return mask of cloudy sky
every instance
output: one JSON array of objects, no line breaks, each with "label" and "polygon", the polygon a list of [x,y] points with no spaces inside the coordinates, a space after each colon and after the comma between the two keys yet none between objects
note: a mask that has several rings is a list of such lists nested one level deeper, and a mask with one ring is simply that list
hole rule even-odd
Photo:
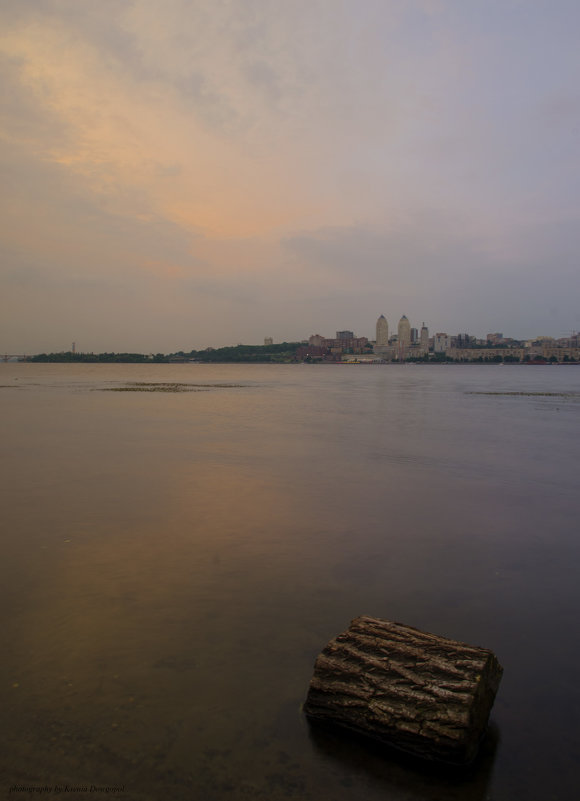
[{"label": "cloudy sky", "polygon": [[384,313],[392,327],[404,313],[415,327],[425,321],[432,331],[564,336],[580,328],[580,3],[576,0],[35,0],[0,0],[0,203],[0,352],[26,353],[69,349],[74,339],[80,351],[172,351],[240,343],[294,340],[347,328],[372,339],[377,315]]}]

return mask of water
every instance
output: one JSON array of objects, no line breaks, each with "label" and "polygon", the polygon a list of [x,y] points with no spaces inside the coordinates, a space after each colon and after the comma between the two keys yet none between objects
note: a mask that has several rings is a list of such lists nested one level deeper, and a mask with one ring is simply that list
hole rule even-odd
[{"label": "water", "polygon": [[[59,787],[123,785],[124,791],[100,796],[138,801],[160,799],[384,801],[570,799],[576,796],[580,714],[578,614],[580,610],[578,512],[580,369],[573,367],[481,366],[59,365],[0,364],[0,401],[2,405],[2,545],[0,614],[5,642],[0,668],[2,784]],[[479,761],[466,772],[427,769],[332,732],[311,730],[300,711],[318,652],[359,613],[385,617],[494,650],[505,670]],[[173,382],[190,385],[185,392],[151,391]],[[78,791],[67,796],[94,799],[96,793]]]}]

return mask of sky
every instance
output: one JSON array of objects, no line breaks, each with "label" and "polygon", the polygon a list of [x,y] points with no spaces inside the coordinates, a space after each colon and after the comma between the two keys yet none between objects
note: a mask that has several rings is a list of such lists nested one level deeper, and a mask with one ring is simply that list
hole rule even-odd
[{"label": "sky", "polygon": [[576,0],[69,0],[0,0],[0,352],[17,354],[69,350],[74,340],[78,351],[171,352],[243,343],[295,341],[348,329],[373,339],[377,317],[384,313],[393,331],[404,313],[416,328],[425,322],[431,332],[484,334],[499,331],[511,337],[566,336],[580,328],[580,3]]}]

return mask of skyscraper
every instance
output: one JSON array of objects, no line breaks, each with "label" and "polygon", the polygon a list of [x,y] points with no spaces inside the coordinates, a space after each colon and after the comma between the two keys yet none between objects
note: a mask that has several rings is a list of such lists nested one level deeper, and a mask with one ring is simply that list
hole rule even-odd
[{"label": "skyscraper", "polygon": [[388,346],[388,323],[386,318],[381,314],[377,321],[376,326],[376,345],[381,346]]},{"label": "skyscraper", "polygon": [[420,348],[424,353],[428,353],[429,347],[429,333],[427,327],[423,321],[420,336]]},{"label": "skyscraper", "polygon": [[400,320],[398,324],[398,338],[399,348],[408,348],[410,344],[411,340],[411,329],[409,321],[405,314],[403,315]]}]

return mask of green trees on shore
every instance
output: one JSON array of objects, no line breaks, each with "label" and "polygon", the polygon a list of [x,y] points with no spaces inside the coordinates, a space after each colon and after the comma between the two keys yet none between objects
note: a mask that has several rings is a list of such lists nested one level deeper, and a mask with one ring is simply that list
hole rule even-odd
[{"label": "green trees on shore", "polygon": [[65,363],[69,362],[90,363],[169,363],[183,361],[219,362],[281,363],[294,361],[297,350],[301,343],[285,343],[260,346],[256,345],[239,345],[214,349],[210,348],[198,351],[193,350],[188,353],[181,351],[171,354],[110,353],[75,353],[71,351],[54,353],[43,353],[28,357],[25,361],[34,362],[52,362]]},{"label": "green trees on shore", "polygon": [[257,345],[239,345],[199,351],[191,351],[187,358],[203,362],[267,362],[280,363],[293,361],[297,350],[301,344],[297,342],[293,343],[282,342],[284,343],[261,346]]},{"label": "green trees on shore", "polygon": [[27,357],[26,361],[33,362],[83,362],[98,363],[102,362],[109,363],[117,362],[124,363],[136,363],[169,362],[169,357],[163,354],[149,355],[134,353],[102,353],[98,354],[90,353],[76,353],[70,352],[48,353],[38,354],[34,356]]}]

